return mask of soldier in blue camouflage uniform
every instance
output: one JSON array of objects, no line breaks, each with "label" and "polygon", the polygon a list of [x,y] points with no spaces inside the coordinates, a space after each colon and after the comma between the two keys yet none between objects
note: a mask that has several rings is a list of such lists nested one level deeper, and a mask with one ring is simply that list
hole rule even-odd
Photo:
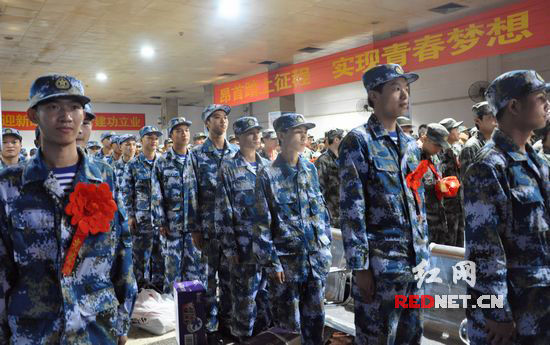
[{"label": "soldier in blue camouflage uniform", "polygon": [[85,116],[76,140],[77,145],[84,150],[85,154],[90,154],[87,147],[89,139],[91,135],[92,129],[92,121],[97,117],[93,111],[90,103],[85,105],[84,110]]},{"label": "soldier in blue camouflage uniform", "polygon": [[[440,244],[462,247],[464,246],[464,221],[463,198],[462,187],[456,196],[451,198],[445,198],[443,201],[447,222],[448,233],[440,235]],[[459,122],[451,118],[447,118],[438,122],[445,127],[449,133],[448,141],[450,146],[449,148],[440,152],[439,157],[441,162],[440,166],[442,177],[455,176],[461,181],[459,156],[460,156],[461,148],[459,137],[459,128],[463,122]]]},{"label": "soldier in blue camouflage uniform", "polygon": [[110,160],[109,159],[111,156],[113,151],[112,150],[112,140],[111,142],[112,137],[117,135],[113,132],[104,132],[106,133],[102,133],[100,139],[103,146],[101,150],[95,155],[96,158],[103,161],[108,164],[110,164]]},{"label": "soldier in blue camouflage uniform", "polygon": [[113,163],[112,165],[115,175],[115,180],[118,192],[122,193],[121,188],[123,180],[124,172],[127,164],[134,158],[136,149],[136,139],[135,135],[131,134],[125,134],[118,137],[118,141],[120,146],[121,146],[122,154],[119,160]]},{"label": "soldier in blue camouflage uniform", "polygon": [[[79,252],[72,274],[65,276],[60,272],[75,230],[65,212],[69,194],[77,182],[97,184],[104,182],[113,190],[113,171],[108,167],[89,159],[76,144],[77,134],[84,117],[83,105],[90,100],[84,96],[81,82],[68,75],[49,75],[38,78],[31,86],[29,118],[41,128],[43,138],[41,151],[24,164],[3,171],[0,175],[0,288],[0,344],[104,344],[113,345],[125,343],[130,325],[130,317],[136,294],[135,280],[132,271],[131,236],[124,221],[124,215],[117,211],[109,232],[88,236]],[[71,189],[64,190],[55,176],[53,166],[61,166],[74,163],[75,175]],[[70,148],[59,155],[61,147]]]},{"label": "soldier in blue camouflage uniform", "polygon": [[174,281],[200,280],[206,287],[206,265],[202,253],[193,245],[191,233],[201,231],[198,227],[197,210],[198,206],[197,193],[197,183],[187,146],[190,139],[189,129],[192,123],[181,117],[170,119],[168,132],[173,142],[172,148],[163,156],[158,158],[153,169],[152,182],[152,213],[154,225],[160,229],[160,233],[165,239],[165,269],[164,292],[171,293]]},{"label": "soldier in blue camouflage uniform", "polygon": [[258,330],[267,325],[268,301],[266,286],[267,281],[266,276],[252,255],[252,248],[253,228],[257,219],[255,211],[255,187],[257,170],[269,164],[268,160],[260,157],[256,152],[261,144],[261,129],[256,118],[252,117],[242,117],[233,123],[234,132],[240,144],[240,150],[232,159],[222,163],[216,198],[216,225],[222,236],[222,243],[224,255],[230,260],[232,315],[232,334],[237,337],[243,342],[254,333],[254,329]]},{"label": "soldier in blue camouflage uniform", "polygon": [[459,159],[460,165],[460,172],[461,176],[465,176],[466,170],[473,162],[477,154],[485,144],[491,137],[492,133],[497,125],[495,115],[490,112],[488,102],[484,101],[475,104],[472,108],[472,112],[474,113],[474,121],[477,129],[473,136],[466,142],[460,153]]},{"label": "soldier in blue camouflage uniform", "polygon": [[467,290],[474,301],[481,295],[502,295],[504,299],[504,308],[468,309],[468,333],[471,344],[505,343],[509,341],[515,344],[550,344],[550,177],[549,168],[534,151],[528,141],[532,131],[543,127],[550,108],[547,98],[550,87],[534,70],[519,70],[505,73],[495,79],[487,89],[486,96],[491,112],[497,115],[498,127],[491,138],[478,154],[476,159],[467,171],[464,180],[464,188],[466,219],[466,249],[465,258],[476,263],[476,284]]},{"label": "soldier in blue camouflage uniform", "polygon": [[396,118],[407,113],[409,109],[409,84],[417,80],[419,75],[404,72],[401,66],[394,64],[378,65],[363,74],[363,83],[368,93],[370,106],[374,108],[374,113],[365,125],[355,128],[346,136],[341,144],[339,162],[341,187],[340,192],[341,229],[348,268],[354,270],[352,290],[355,306],[356,344],[420,344],[422,332],[422,316],[419,309],[395,309],[394,298],[396,294],[406,295],[421,294],[417,289],[412,269],[424,259],[428,260],[427,229],[423,186],[419,190],[421,205],[417,204],[413,193],[406,185],[406,175],[418,168],[420,151],[413,138],[405,134],[396,123]]},{"label": "soldier in blue camouflage uniform", "polygon": [[331,226],[335,228],[340,228],[340,222],[339,195],[340,183],[338,173],[338,151],[341,141],[344,136],[344,131],[340,129],[330,130],[326,135],[328,144],[328,148],[314,163],[318,171],[321,190],[327,203],[327,207],[331,216]]},{"label": "soldier in blue camouflage uniform", "polygon": [[[428,226],[429,241],[441,244],[448,232],[446,217],[443,204],[443,200],[438,200],[436,192],[436,184],[438,180],[436,176],[431,169],[428,169],[422,179],[425,191],[425,199],[426,215]],[[427,130],[421,150],[422,150],[421,159],[430,161],[441,178],[440,162],[438,157],[438,153],[451,147],[447,141],[449,133],[445,127],[437,123],[432,123],[427,125]]]},{"label": "soldier in blue camouflage uniform", "polygon": [[[238,150],[236,146],[229,144],[225,139],[228,123],[228,116],[232,108],[226,105],[213,104],[206,107],[202,114],[202,119],[209,131],[209,137],[203,144],[193,148],[191,156],[194,171],[197,178],[198,198],[199,205],[198,214],[200,232],[192,234],[195,243],[207,256],[207,267],[208,277],[206,314],[208,319],[206,327],[209,334],[219,329],[222,333],[230,334],[231,304],[230,288],[229,284],[230,280],[228,261],[224,256],[221,245],[221,238],[215,227],[215,197],[218,181],[219,168],[223,161],[232,159]],[[219,303],[219,310],[217,298],[218,279],[220,288]]]},{"label": "soldier in blue camouflage uniform", "polygon": [[158,129],[152,126],[144,126],[139,132],[140,137],[143,144],[143,152],[126,164],[121,186],[122,193],[125,209],[128,215],[128,225],[133,234],[134,254],[134,270],[139,288],[150,286],[162,291],[164,280],[164,261],[161,250],[162,246],[158,227],[153,227],[151,208],[151,198],[152,192],[151,179],[154,162],[157,158],[156,151],[158,141],[162,134]]},{"label": "soldier in blue camouflage uniform", "polygon": [[19,164],[21,162],[20,153],[22,149],[22,137],[20,133],[17,129],[11,128],[2,128],[2,147],[0,163],[0,171],[10,166]]},{"label": "soldier in blue camouflage uniform", "polygon": [[323,343],[324,312],[324,292],[326,277],[330,268],[332,259],[330,249],[331,237],[330,220],[320,188],[316,167],[301,155],[307,141],[307,130],[316,126],[311,123],[307,123],[301,114],[285,113],[272,123],[281,142],[281,152],[273,163],[259,170],[256,182],[256,198],[258,218],[253,247],[254,255],[270,275],[269,286],[273,306],[274,322],[283,328],[301,332],[303,345],[315,345]]},{"label": "soldier in blue camouflage uniform", "polygon": [[120,142],[122,135],[115,135],[111,137],[111,141],[112,153],[108,160],[108,164],[112,167],[114,168],[114,164],[121,158],[122,154],[121,146]]},{"label": "soldier in blue camouflage uniform", "polygon": [[101,145],[96,141],[88,141],[88,143],[86,146],[87,149],[89,154],[93,156],[95,156],[97,152],[101,149]]}]

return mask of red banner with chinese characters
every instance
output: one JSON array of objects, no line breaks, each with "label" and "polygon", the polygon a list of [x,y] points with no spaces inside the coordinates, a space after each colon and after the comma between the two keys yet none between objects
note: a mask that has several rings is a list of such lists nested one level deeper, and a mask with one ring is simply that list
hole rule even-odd
[{"label": "red banner with chinese characters", "polygon": [[519,51],[550,44],[550,21],[548,17],[550,10],[550,0],[528,0],[483,13],[371,44],[297,64],[292,65],[231,82],[215,85],[214,90],[215,103],[236,105],[358,81],[364,72],[378,64],[393,63],[401,64],[406,71],[416,71],[422,69]]},{"label": "red banner with chinese characters", "polygon": [[[113,113],[96,113],[96,118],[93,123],[93,129],[98,130],[117,130],[121,131],[138,130],[145,126],[145,114]],[[14,128],[20,130],[34,130],[36,126],[28,118],[26,112],[10,111],[2,111],[2,126],[5,128]]]}]

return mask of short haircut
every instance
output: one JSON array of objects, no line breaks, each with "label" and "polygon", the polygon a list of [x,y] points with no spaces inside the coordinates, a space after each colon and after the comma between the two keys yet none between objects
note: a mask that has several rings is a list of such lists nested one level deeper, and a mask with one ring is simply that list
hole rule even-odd
[{"label": "short haircut", "polygon": [[[382,93],[383,88],[385,84],[386,83],[383,83],[376,86],[369,91],[369,93],[373,91],[375,91],[381,93]],[[374,108],[374,105],[371,100],[369,96],[368,99],[368,105],[372,108]]]}]

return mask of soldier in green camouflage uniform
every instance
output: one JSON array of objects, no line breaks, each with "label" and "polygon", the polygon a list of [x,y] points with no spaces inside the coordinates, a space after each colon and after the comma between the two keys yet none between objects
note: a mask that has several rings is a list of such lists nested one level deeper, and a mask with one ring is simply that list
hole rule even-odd
[{"label": "soldier in green camouflage uniform", "polygon": [[474,113],[474,120],[477,130],[473,136],[467,141],[462,150],[459,157],[461,176],[465,176],[466,170],[473,162],[477,154],[485,144],[487,140],[489,140],[493,132],[497,125],[495,115],[491,113],[487,101],[476,103],[472,108],[472,112]]},{"label": "soldier in green camouflage uniform", "polygon": [[338,150],[345,131],[339,129],[328,131],[327,136],[329,147],[315,162],[319,177],[320,186],[327,204],[328,210],[331,216],[331,226],[335,228],[340,228],[339,187],[340,189],[340,183],[338,175]]},{"label": "soldier in green camouflage uniform", "polygon": [[[460,189],[456,196],[452,198],[445,198],[443,201],[447,222],[448,232],[440,238],[441,244],[453,246],[464,247],[464,217],[462,191]],[[447,118],[440,121],[439,124],[443,125],[449,133],[448,142],[450,147],[439,154],[441,165],[440,164],[442,177],[455,176],[461,181],[460,167],[458,158],[460,154],[461,145],[459,143],[459,127],[464,122],[458,122],[451,118]]]}]

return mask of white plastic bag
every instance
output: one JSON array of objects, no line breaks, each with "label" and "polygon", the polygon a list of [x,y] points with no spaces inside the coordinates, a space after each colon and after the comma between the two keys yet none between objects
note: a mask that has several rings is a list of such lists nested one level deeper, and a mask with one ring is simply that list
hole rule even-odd
[{"label": "white plastic bag", "polygon": [[142,289],[138,294],[132,316],[132,324],[153,334],[158,335],[162,335],[175,329],[175,324],[176,320],[175,313],[175,302],[171,294],[160,294],[154,290],[150,289]]}]

